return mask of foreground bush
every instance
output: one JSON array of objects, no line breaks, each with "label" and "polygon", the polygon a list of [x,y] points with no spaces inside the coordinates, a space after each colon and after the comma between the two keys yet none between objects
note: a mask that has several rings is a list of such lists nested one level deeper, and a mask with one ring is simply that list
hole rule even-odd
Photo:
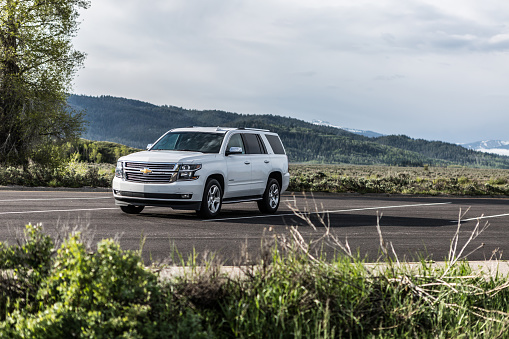
[{"label": "foreground bush", "polygon": [[88,337],[115,337],[129,334],[130,337],[151,337],[162,336],[165,327],[158,323],[158,317],[164,315],[164,309],[159,309],[161,295],[156,276],[144,268],[139,256],[133,252],[120,250],[119,245],[110,240],[104,240],[99,243],[96,252],[87,252],[78,235],[70,236],[57,252],[47,251],[53,242],[38,229],[30,225],[26,229],[27,241],[20,247],[9,247],[3,244],[1,253],[8,278],[3,279],[7,288],[2,289],[3,321],[0,331],[4,337],[47,338]]},{"label": "foreground bush", "polygon": [[387,260],[384,272],[376,274],[358,259],[348,253],[327,261],[311,254],[311,249],[302,242],[293,227],[291,237],[297,241],[280,238],[277,242],[281,245],[264,254],[256,266],[246,268],[243,277],[234,278],[223,275],[213,266],[202,270],[192,267],[192,273],[166,281],[159,280],[157,274],[144,267],[138,252],[122,250],[113,240],[101,240],[94,252],[87,249],[79,234],[71,234],[57,250],[53,240],[38,227],[27,225],[24,239],[14,246],[0,243],[0,262],[3,270],[0,279],[0,338],[65,338],[72,337],[95,338],[161,338],[176,337],[185,338],[238,337],[272,338],[291,337],[400,337],[509,337],[509,303],[509,281],[503,276],[490,277],[474,274],[467,263],[453,257],[445,267],[437,268],[423,261],[411,271],[406,265]]}]

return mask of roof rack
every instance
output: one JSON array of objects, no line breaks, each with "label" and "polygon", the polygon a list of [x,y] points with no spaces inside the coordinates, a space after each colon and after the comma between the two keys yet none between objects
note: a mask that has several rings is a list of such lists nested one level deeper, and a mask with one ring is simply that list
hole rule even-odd
[{"label": "roof rack", "polygon": [[237,130],[248,130],[257,131],[270,132],[270,130],[265,129],[249,128],[243,127],[239,127],[241,128],[237,128]]}]

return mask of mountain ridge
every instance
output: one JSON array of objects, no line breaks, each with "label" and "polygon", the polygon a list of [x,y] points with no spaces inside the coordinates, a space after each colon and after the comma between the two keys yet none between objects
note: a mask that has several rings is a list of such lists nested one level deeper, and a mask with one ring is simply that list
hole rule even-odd
[{"label": "mountain ridge", "polygon": [[361,135],[372,138],[377,137],[383,136],[385,135],[374,131],[356,129],[345,127],[334,125],[327,121],[326,121],[314,119],[310,122],[313,124],[321,126],[326,126],[345,130],[352,133]]},{"label": "mountain ridge", "polygon": [[132,147],[143,148],[168,130],[176,127],[199,126],[251,127],[269,129],[278,133],[283,141],[291,162],[370,164],[380,164],[402,166],[422,166],[426,164],[434,166],[444,166],[455,165],[477,167],[488,167],[509,168],[509,158],[470,150],[457,145],[443,142],[434,142],[402,136],[389,136],[369,137],[333,127],[316,125],[299,119],[268,114],[262,115],[253,115],[213,110],[195,110],[172,106],[160,106],[136,100],[107,96],[94,97],[82,95],[71,95],[68,99],[69,105],[74,109],[87,111],[85,117],[90,123],[83,137],[92,140],[112,141]]},{"label": "mountain ridge", "polygon": [[509,156],[509,141],[499,140],[483,140],[485,141],[480,141],[464,144],[459,144],[465,148],[472,149],[478,151],[495,154]]}]

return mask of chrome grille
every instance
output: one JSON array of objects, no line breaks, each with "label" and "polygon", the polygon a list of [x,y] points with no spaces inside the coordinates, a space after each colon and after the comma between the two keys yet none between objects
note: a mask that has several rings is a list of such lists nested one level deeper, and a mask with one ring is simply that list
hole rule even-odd
[{"label": "chrome grille", "polygon": [[169,183],[173,182],[177,179],[178,167],[176,163],[155,163],[133,162],[126,162],[124,165],[124,173],[126,181],[146,183]]},{"label": "chrome grille", "polygon": [[126,162],[124,166],[126,170],[127,169],[142,169],[147,168],[151,170],[157,170],[172,171],[176,170],[177,163],[156,163],[134,162]]}]

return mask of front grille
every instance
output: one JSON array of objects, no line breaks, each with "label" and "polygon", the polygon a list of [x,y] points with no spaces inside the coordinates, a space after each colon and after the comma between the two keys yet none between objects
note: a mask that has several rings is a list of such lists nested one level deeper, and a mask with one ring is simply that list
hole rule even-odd
[{"label": "front grille", "polygon": [[142,169],[147,168],[151,170],[173,171],[177,170],[176,169],[177,164],[175,163],[155,163],[135,162],[126,162],[125,165],[125,169]]},{"label": "front grille", "polygon": [[156,163],[134,162],[125,162],[124,168],[125,180],[127,181],[145,183],[169,183],[173,182],[177,179],[178,167],[176,163]]}]

